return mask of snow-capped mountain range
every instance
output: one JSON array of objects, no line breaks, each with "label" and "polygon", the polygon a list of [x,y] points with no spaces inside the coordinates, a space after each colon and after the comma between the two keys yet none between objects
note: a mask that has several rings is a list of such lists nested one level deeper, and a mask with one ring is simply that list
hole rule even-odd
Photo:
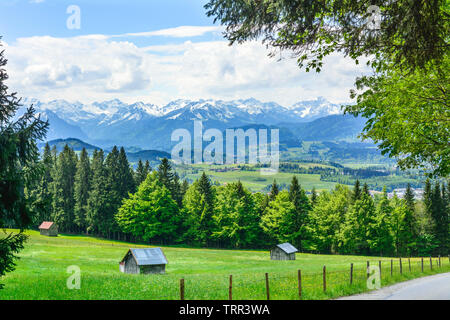
[{"label": "snow-capped mountain range", "polygon": [[309,122],[325,116],[341,114],[341,105],[330,103],[323,98],[319,98],[315,100],[299,102],[289,107],[282,106],[274,102],[261,102],[253,98],[229,101],[217,100],[175,100],[163,106],[140,102],[128,104],[117,99],[109,101],[87,104],[57,100],[46,102],[28,98],[21,101],[24,106],[33,105],[38,113],[44,118],[49,119],[50,125],[50,130],[47,136],[48,140],[59,138],[79,138],[91,143],[95,143],[102,146],[114,144],[130,145],[167,150],[171,132],[178,128],[192,129],[193,120],[202,120],[205,128],[210,127],[222,129],[252,124],[276,125],[280,123],[300,123]]}]

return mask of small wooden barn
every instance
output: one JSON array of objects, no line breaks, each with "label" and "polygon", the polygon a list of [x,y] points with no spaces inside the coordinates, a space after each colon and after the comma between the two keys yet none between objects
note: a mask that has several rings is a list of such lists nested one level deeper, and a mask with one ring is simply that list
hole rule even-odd
[{"label": "small wooden barn", "polygon": [[271,260],[295,260],[295,253],[299,251],[295,247],[289,243],[282,243],[284,244],[279,244],[273,248],[271,249],[270,254]]},{"label": "small wooden barn", "polygon": [[52,222],[50,222],[44,221],[39,227],[40,233],[41,235],[48,236],[57,236],[58,234],[58,229],[56,224]]},{"label": "small wooden barn", "polygon": [[158,274],[165,273],[165,267],[168,262],[164,254],[160,248],[143,248],[141,249],[129,249],[125,256],[119,264],[120,271],[124,273],[135,274]]}]

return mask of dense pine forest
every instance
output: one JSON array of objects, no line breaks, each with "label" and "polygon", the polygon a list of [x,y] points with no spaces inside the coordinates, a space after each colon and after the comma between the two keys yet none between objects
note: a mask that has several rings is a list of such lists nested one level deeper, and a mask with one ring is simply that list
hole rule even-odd
[{"label": "dense pine forest", "polygon": [[59,153],[47,144],[40,161],[41,177],[25,187],[25,194],[33,211],[35,229],[43,221],[50,220],[56,222],[62,232],[102,236],[106,238],[156,244],[179,244],[202,247],[237,248],[266,248],[276,243],[288,241],[296,245],[301,252],[393,256],[448,255],[448,222],[450,191],[449,185],[427,180],[423,200],[415,200],[410,185],[403,200],[395,196],[389,200],[385,189],[381,195],[370,196],[367,185],[360,186],[358,179],[353,188],[338,184],[334,190],[317,193],[314,188],[308,195],[295,175],[287,189],[282,190],[275,180],[268,194],[250,192],[238,181],[224,185],[219,185],[210,180],[205,173],[192,184],[181,180],[168,159],[162,159],[160,165],[154,171],[148,162],[139,161],[136,170],[131,167],[124,149],[115,147],[106,157],[102,150],[93,152],[92,158],[84,148],[79,155],[67,146]]}]

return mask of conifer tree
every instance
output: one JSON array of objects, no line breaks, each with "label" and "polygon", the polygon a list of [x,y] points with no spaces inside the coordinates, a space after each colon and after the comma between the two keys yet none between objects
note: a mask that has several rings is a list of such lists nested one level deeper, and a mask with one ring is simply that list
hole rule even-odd
[{"label": "conifer tree", "polygon": [[444,255],[448,255],[448,235],[449,231],[448,216],[448,212],[445,204],[442,195],[439,183],[436,182],[432,192],[431,205],[431,215],[434,223],[433,234],[436,240],[438,246],[436,252],[437,254]]},{"label": "conifer tree", "polygon": [[360,183],[358,179],[357,179],[355,183],[353,191],[352,198],[353,203],[360,199],[361,199],[362,191],[361,193]]},{"label": "conifer tree", "polygon": [[181,185],[181,193],[183,199],[189,187],[189,182],[185,179]]},{"label": "conifer tree", "polygon": [[410,211],[413,213],[415,212],[415,198],[414,193],[411,187],[410,183],[408,183],[407,186],[404,197],[404,199]]},{"label": "conifer tree", "polygon": [[367,195],[370,196],[369,188],[367,184],[368,183],[364,183],[362,192]]},{"label": "conifer tree", "polygon": [[299,184],[296,176],[293,176],[291,184],[289,190],[289,196],[290,200],[294,205],[295,209],[295,213],[291,216],[292,229],[295,230],[292,235],[292,239],[295,239],[295,242],[299,250],[303,250],[303,240],[307,240],[307,229],[306,227],[308,219],[308,214],[312,209],[308,198],[305,192]]},{"label": "conifer tree", "polygon": [[91,190],[89,193],[89,197],[87,207],[86,224],[87,222],[87,232],[96,234],[99,233],[106,236],[109,231],[109,226],[111,222],[107,220],[108,218],[108,210],[109,196],[107,186],[108,182],[104,162],[104,154],[103,150],[94,150],[91,166],[92,178]]},{"label": "conifer tree", "polygon": [[119,167],[118,176],[119,181],[118,186],[118,193],[121,200],[128,197],[128,193],[134,193],[136,190],[136,185],[133,176],[133,171],[128,161],[125,149],[121,147],[118,158],[118,169]]},{"label": "conifer tree", "polygon": [[270,201],[276,200],[275,199],[279,192],[279,188],[276,182],[276,180],[274,180],[272,184],[272,185],[269,197]]},{"label": "conifer tree", "polygon": [[313,187],[311,191],[311,199],[310,197],[311,206],[314,207],[315,203],[316,205],[317,199],[317,193],[315,187]]},{"label": "conifer tree", "polygon": [[161,183],[171,192],[172,197],[176,202],[180,207],[182,202],[181,192],[181,188],[179,180],[179,176],[175,173],[168,159],[164,157],[158,167],[158,178]]},{"label": "conifer tree", "polygon": [[[7,61],[4,57],[4,51],[0,50],[0,230],[9,226],[13,226],[19,229],[19,233],[11,233],[0,235],[0,277],[14,270],[16,255],[22,248],[27,237],[22,231],[33,223],[33,214],[30,210],[29,202],[24,196],[25,185],[37,180],[40,171],[38,163],[39,157],[36,141],[44,138],[48,128],[48,122],[44,122],[36,115],[33,107],[28,108],[22,116],[15,118],[16,113],[21,106],[20,102],[15,93],[8,92],[6,82],[8,78],[5,68]],[[4,286],[0,283],[0,289]]]},{"label": "conifer tree", "polygon": [[66,144],[62,152],[59,153],[56,164],[53,171],[53,218],[61,231],[72,232],[76,229],[74,212],[75,204],[74,192],[76,167],[77,161],[77,156],[73,150]]},{"label": "conifer tree", "polygon": [[74,196],[75,200],[75,222],[79,229],[84,232],[86,231],[86,221],[88,201],[89,197],[89,193],[91,189],[91,173],[89,155],[84,147],[81,152],[79,160],[77,164],[77,168],[75,178]]},{"label": "conifer tree", "polygon": [[51,174],[53,166],[53,158],[49,144],[46,143],[40,164],[41,164],[42,170],[39,180],[35,181],[34,184],[27,186],[27,193],[29,198],[32,202],[31,207],[34,215],[33,219],[33,223],[36,227],[44,221],[50,221],[52,214],[52,205],[53,197],[51,187],[53,181]]},{"label": "conifer tree", "polygon": [[145,166],[143,163],[141,159],[139,159],[137,168],[135,174],[135,184],[137,187],[144,181],[151,170],[150,163],[149,165],[148,159],[145,163]]}]

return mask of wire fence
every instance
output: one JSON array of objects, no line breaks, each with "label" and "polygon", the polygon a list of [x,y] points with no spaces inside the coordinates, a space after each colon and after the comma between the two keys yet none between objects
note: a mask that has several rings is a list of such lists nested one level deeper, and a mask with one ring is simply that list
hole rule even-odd
[{"label": "wire fence", "polygon": [[[380,283],[390,283],[416,277],[421,273],[426,274],[450,271],[450,256],[444,257],[397,258],[393,259],[370,260],[365,263],[350,263],[347,270],[328,270],[325,265],[321,272],[303,272],[299,270],[285,274],[270,273],[241,276],[230,275],[228,279],[222,277],[208,287],[208,291],[212,290],[219,291],[217,298],[221,300],[227,299],[231,300],[236,299],[270,299],[282,297],[286,299],[300,299],[319,297],[323,297],[332,292],[338,290],[351,289],[356,287],[364,291],[369,288],[368,283],[378,279]],[[204,293],[205,287],[199,287],[193,279],[180,279],[179,294],[179,299],[184,300],[202,299],[212,296]],[[245,296],[246,292],[250,296]]]}]

